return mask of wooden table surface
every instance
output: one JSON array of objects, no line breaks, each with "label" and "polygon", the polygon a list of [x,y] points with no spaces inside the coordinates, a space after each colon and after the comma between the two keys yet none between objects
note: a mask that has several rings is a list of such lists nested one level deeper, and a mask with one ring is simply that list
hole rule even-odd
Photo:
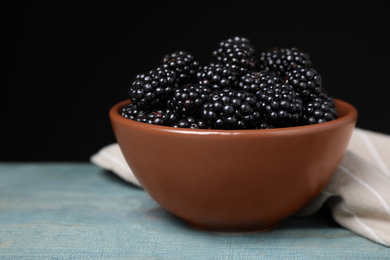
[{"label": "wooden table surface", "polygon": [[141,189],[123,181],[110,172],[88,163],[4,163],[0,164],[0,259],[390,259],[390,249],[370,241],[338,226],[325,213],[309,218],[289,218],[274,230],[263,233],[216,233],[197,230],[190,227],[161,208]]}]

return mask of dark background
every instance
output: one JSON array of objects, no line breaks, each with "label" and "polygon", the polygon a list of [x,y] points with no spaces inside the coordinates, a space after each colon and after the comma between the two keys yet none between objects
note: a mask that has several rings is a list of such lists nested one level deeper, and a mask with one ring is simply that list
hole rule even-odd
[{"label": "dark background", "polygon": [[3,8],[3,12],[7,15],[2,40],[8,46],[2,50],[6,57],[5,81],[2,85],[1,104],[1,138],[0,161],[85,161],[102,147],[115,141],[108,117],[109,108],[117,102],[127,98],[127,90],[129,83],[137,74],[156,67],[165,53],[177,50],[190,51],[201,63],[208,63],[211,51],[217,47],[219,41],[235,36],[244,36],[250,39],[258,51],[276,46],[283,47],[298,47],[310,53],[313,65],[322,75],[324,86],[330,94],[354,104],[359,112],[358,127],[390,134],[389,113],[389,40],[389,20],[386,6],[311,4],[297,2],[292,4],[269,3],[238,1],[210,1],[138,3],[123,5],[106,2],[60,3],[55,1],[18,3]]}]

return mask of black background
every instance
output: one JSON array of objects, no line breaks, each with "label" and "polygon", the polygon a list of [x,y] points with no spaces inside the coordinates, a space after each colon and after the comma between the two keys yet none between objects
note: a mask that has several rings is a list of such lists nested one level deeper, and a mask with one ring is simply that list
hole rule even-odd
[{"label": "black background", "polygon": [[390,134],[389,115],[389,40],[389,20],[386,6],[311,4],[297,2],[292,4],[270,3],[240,1],[188,2],[146,2],[128,5],[105,2],[61,3],[54,2],[26,2],[4,7],[3,12],[7,15],[2,40],[8,45],[3,50],[7,67],[1,97],[1,161],[87,161],[91,155],[105,145],[115,142],[108,117],[109,108],[117,102],[127,98],[127,90],[129,83],[137,74],[156,67],[165,53],[177,50],[185,50],[191,53],[202,63],[208,63],[212,51],[220,41],[235,36],[248,37],[259,51],[273,47],[298,47],[310,53],[313,65],[322,75],[324,86],[331,95],[349,102],[356,106],[359,112],[358,127]]}]

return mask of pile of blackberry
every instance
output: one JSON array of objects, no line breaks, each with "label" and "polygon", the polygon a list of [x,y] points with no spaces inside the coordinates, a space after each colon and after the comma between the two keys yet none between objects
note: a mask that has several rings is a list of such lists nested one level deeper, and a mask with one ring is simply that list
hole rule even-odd
[{"label": "pile of blackberry", "polygon": [[193,55],[186,51],[176,51],[166,54],[162,59],[159,66],[136,76],[131,82],[128,92],[130,100],[130,104],[122,109],[121,113],[123,117],[143,123],[173,127],[199,129],[265,129],[289,127],[316,124],[334,120],[337,116],[334,99],[329,95],[323,86],[321,76],[313,66],[308,53],[298,48],[273,48],[257,53],[255,47],[248,38],[240,37],[233,37],[220,42],[212,53],[208,64],[201,64]]}]

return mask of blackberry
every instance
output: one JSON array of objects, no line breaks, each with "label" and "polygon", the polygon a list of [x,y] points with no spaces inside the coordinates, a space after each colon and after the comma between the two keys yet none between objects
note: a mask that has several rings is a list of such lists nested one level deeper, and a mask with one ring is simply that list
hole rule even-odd
[{"label": "blackberry", "polygon": [[265,126],[261,120],[260,105],[255,95],[248,92],[232,90],[233,89],[225,89],[221,91],[213,91],[210,95],[210,101],[203,106],[202,116],[208,126],[213,129],[253,129]]},{"label": "blackberry", "polygon": [[254,47],[248,38],[235,36],[237,37],[230,38],[219,43],[219,47],[224,49],[233,48],[239,48],[244,50],[248,52],[249,54],[254,55],[255,53],[255,49]]},{"label": "blackberry", "polygon": [[138,110],[136,105],[130,103],[130,104],[125,107],[124,106],[121,110],[121,116],[125,117],[126,118],[134,120],[138,115],[141,111]]},{"label": "blackberry", "polygon": [[197,118],[189,116],[181,119],[177,122],[172,125],[173,127],[178,128],[183,128],[200,129],[207,129],[205,121],[202,119]]},{"label": "blackberry", "polygon": [[238,89],[243,91],[247,91],[254,94],[259,95],[263,92],[260,92],[265,88],[269,88],[274,86],[276,84],[281,84],[282,80],[271,72],[254,72],[256,71],[247,73],[241,77],[238,83]]},{"label": "blackberry", "polygon": [[205,87],[207,87],[213,90],[220,90],[227,87],[232,87],[236,86],[239,78],[238,68],[233,64],[216,64],[212,63],[207,66],[203,66],[197,73],[197,79],[199,84]]},{"label": "blackberry", "polygon": [[259,70],[272,71],[278,75],[284,78],[286,75],[286,73],[292,70],[311,67],[311,62],[309,54],[300,49],[296,48],[274,48],[269,50],[261,52],[259,60]]},{"label": "blackberry", "polygon": [[204,103],[208,102],[211,90],[207,87],[201,86],[194,84],[187,84],[175,89],[172,98],[167,102],[168,106],[174,110],[178,115],[183,116],[190,116],[199,115],[201,110]]},{"label": "blackberry", "polygon": [[162,68],[157,68],[145,73],[139,74],[137,75],[130,85],[129,94],[130,100],[132,104],[137,105],[140,109],[148,110],[161,107],[165,104],[167,100],[172,94],[174,89],[178,86],[175,80],[176,78],[174,72],[170,70]]},{"label": "blackberry", "polygon": [[196,73],[199,67],[199,61],[195,60],[194,56],[189,53],[185,51],[175,51],[171,53],[164,56],[161,62],[161,67],[167,69],[171,70],[175,73],[177,81],[180,85],[192,82],[195,79]]},{"label": "blackberry", "polygon": [[219,48],[213,51],[212,55],[216,63],[225,64],[231,64],[237,66],[239,73],[242,74],[255,69],[256,67],[255,49],[247,38],[234,37],[220,42]]},{"label": "blackberry", "polygon": [[324,122],[331,121],[337,118],[337,111],[335,107],[334,99],[330,96],[324,91],[317,95],[312,94],[309,99],[303,111],[302,122],[303,125],[323,123]]},{"label": "blackberry", "polygon": [[294,89],[304,102],[309,99],[311,95],[319,95],[323,91],[321,75],[313,68],[302,68],[288,72],[286,78],[285,83],[292,85]]},{"label": "blackberry", "polygon": [[138,108],[137,105],[131,104],[121,109],[121,115],[126,118],[136,121],[144,123],[152,124],[157,125],[171,126],[173,124],[178,121],[178,116],[173,110],[165,108],[163,109],[158,109],[151,111],[146,111]]},{"label": "blackberry", "polygon": [[299,124],[301,118],[303,106],[302,100],[296,93],[292,85],[284,84],[280,78],[267,72],[252,72],[243,76],[240,81],[239,86],[243,91],[247,91],[254,94],[259,99],[262,116],[267,125],[274,127],[284,127],[295,126]]}]

